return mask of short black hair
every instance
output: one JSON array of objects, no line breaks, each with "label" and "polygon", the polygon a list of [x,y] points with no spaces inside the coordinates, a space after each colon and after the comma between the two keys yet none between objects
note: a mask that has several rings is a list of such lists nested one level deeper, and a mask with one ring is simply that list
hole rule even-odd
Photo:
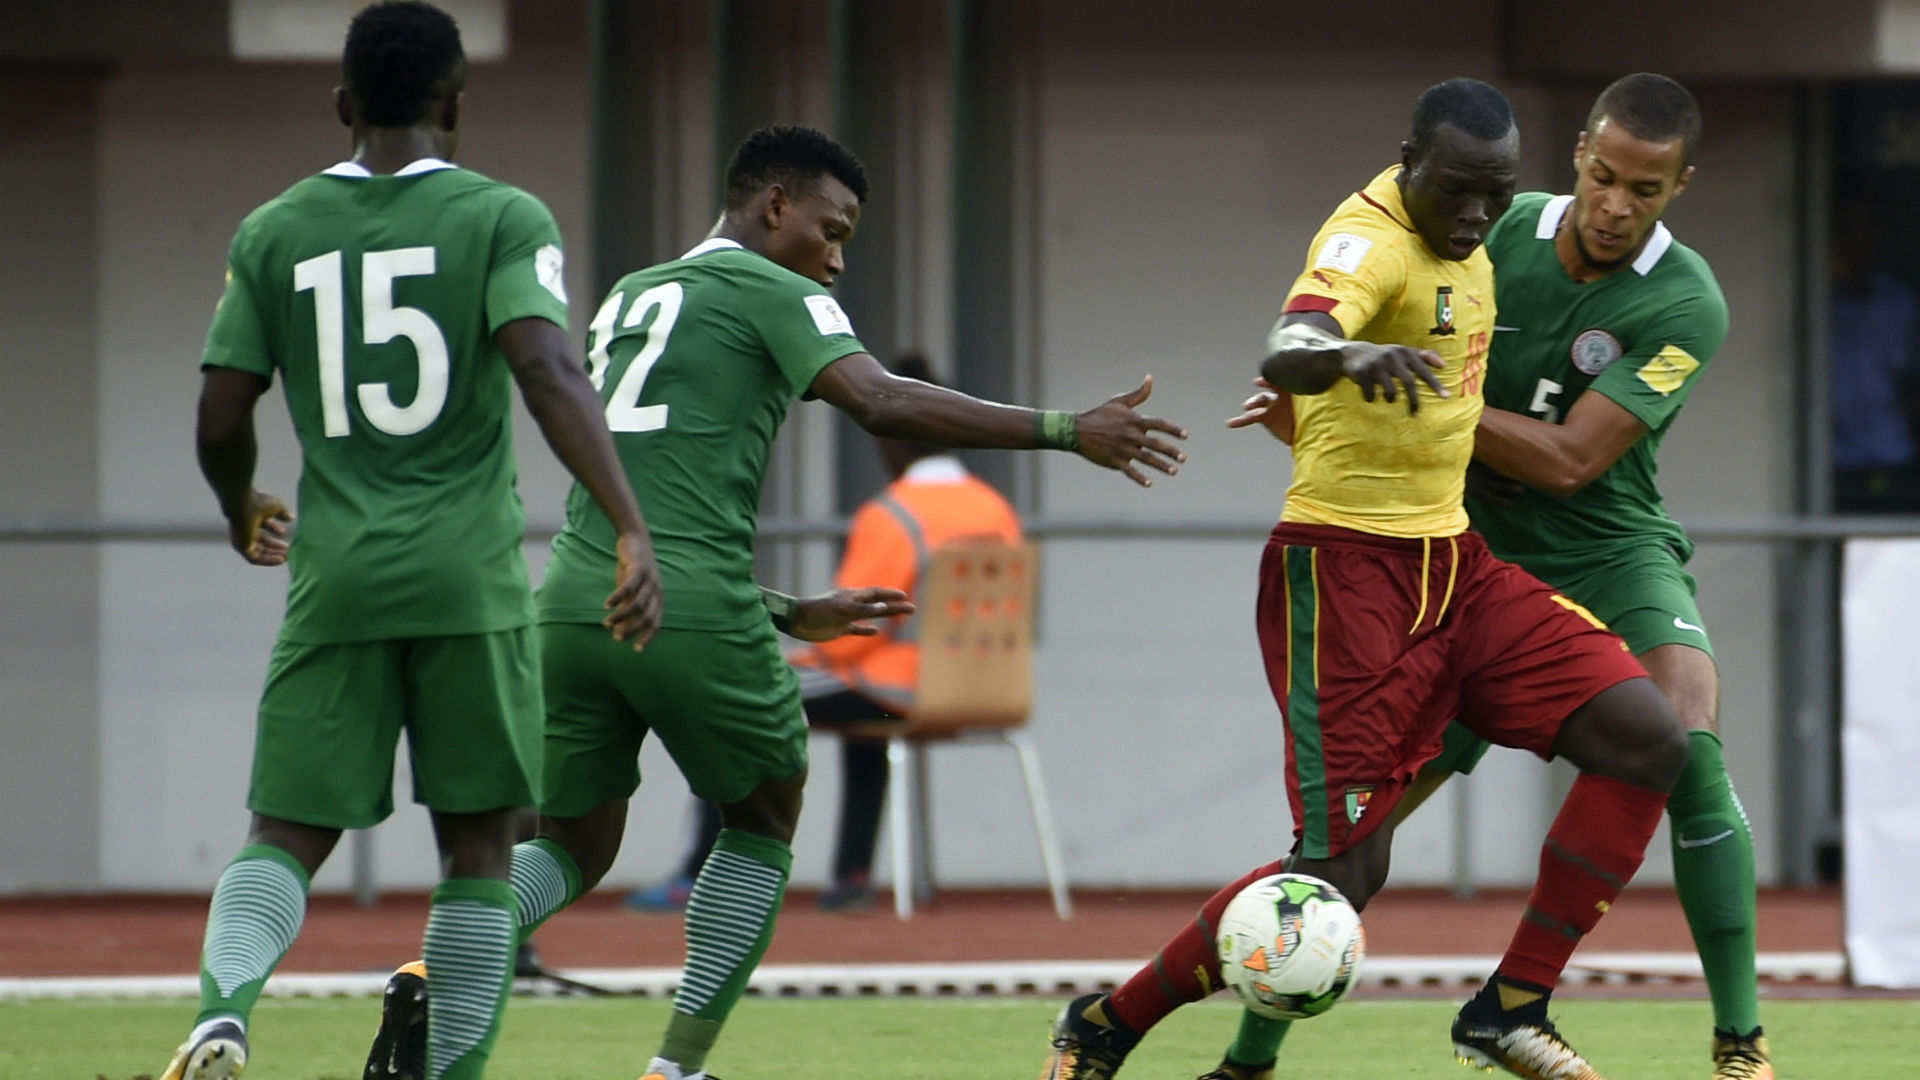
[{"label": "short black hair", "polygon": [[343,83],[363,122],[376,127],[405,127],[420,123],[433,103],[457,93],[465,58],[457,24],[448,13],[418,0],[388,0],[363,8],[350,23],[343,53]]},{"label": "short black hair", "polygon": [[844,184],[864,204],[870,191],[863,165],[851,151],[819,130],[797,125],[770,125],[750,133],[735,150],[725,172],[725,209],[730,212],[742,209],[763,190],[777,183],[795,197],[814,190],[824,177],[831,176]]},{"label": "short black hair", "polygon": [[1430,146],[1437,131],[1443,125],[1452,125],[1467,135],[1484,140],[1498,140],[1516,126],[1512,106],[1503,93],[1488,83],[1472,78],[1456,77],[1429,87],[1416,100],[1412,116],[1411,149],[1415,158],[1423,155]]},{"label": "short black hair", "polygon": [[1642,72],[1625,76],[1611,83],[1596,99],[1587,118],[1586,131],[1593,132],[1603,118],[1609,119],[1638,139],[1655,142],[1680,141],[1683,150],[1682,165],[1690,164],[1702,134],[1702,117],[1695,98],[1682,84],[1664,75]]}]

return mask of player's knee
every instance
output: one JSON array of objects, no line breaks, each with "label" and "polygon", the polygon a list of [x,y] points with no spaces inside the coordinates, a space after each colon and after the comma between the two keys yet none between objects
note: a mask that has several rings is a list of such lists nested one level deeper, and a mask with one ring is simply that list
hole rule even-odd
[{"label": "player's knee", "polygon": [[1645,766],[1648,782],[1641,785],[1657,791],[1670,792],[1684,770],[1691,752],[1691,744],[1686,727],[1675,717],[1672,723],[1664,725],[1649,752]]},{"label": "player's knee", "polygon": [[342,830],[304,824],[257,814],[253,818],[247,843],[271,846],[289,854],[303,866],[310,878],[317,872],[337,843]]},{"label": "player's knee", "polygon": [[795,833],[803,800],[804,775],[763,784],[741,801],[721,806],[723,826],[728,829],[734,829],[790,844]]},{"label": "player's knee", "polygon": [[580,817],[558,818],[543,815],[539,821],[539,837],[560,847],[574,863],[580,875],[582,893],[592,890],[611,868],[617,854],[624,829],[626,802],[622,799],[616,806],[604,805]]},{"label": "player's knee", "polygon": [[1620,759],[1618,778],[1637,786],[1660,792],[1670,792],[1684,769],[1690,753],[1690,744],[1687,730],[1675,712],[1663,699],[1646,701],[1633,723],[1623,729],[1623,737],[1616,744]]}]

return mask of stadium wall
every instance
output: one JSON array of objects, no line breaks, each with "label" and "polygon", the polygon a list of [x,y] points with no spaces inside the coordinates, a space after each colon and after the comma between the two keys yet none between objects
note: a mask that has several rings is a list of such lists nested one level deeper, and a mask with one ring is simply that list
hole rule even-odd
[{"label": "stadium wall", "polygon": [[[1288,463],[1281,447],[1218,426],[1243,394],[1256,351],[1315,228],[1334,202],[1392,160],[1412,98],[1429,82],[1464,71],[1501,81],[1522,113],[1529,184],[1556,184],[1593,87],[1529,84],[1500,77],[1496,3],[1466,4],[1461,48],[1440,60],[1407,44],[1301,49],[1316,28],[1274,14],[1224,32],[1199,9],[1170,27],[1161,5],[1132,0],[1082,22],[1055,6],[1038,22],[1032,108],[1039,385],[1048,405],[1089,405],[1151,370],[1160,378],[1152,408],[1193,427],[1193,465],[1146,493],[1059,456],[1039,469],[1043,514],[1151,519],[1261,515],[1278,509]],[[109,519],[213,517],[191,458],[194,366],[232,228],[248,209],[346,150],[326,103],[333,73],[320,66],[133,62],[66,96],[72,129],[47,137],[38,208],[10,198],[0,212],[9,242],[47,206],[74,223],[29,267],[3,254],[8,334],[33,310],[69,312],[45,348],[65,360],[57,378],[8,342],[7,513],[99,515]],[[2,547],[0,814],[0,891],[206,889],[240,841],[253,705],[280,608],[282,575],[251,570],[214,546],[114,544],[97,549]],[[1278,724],[1251,635],[1255,543],[1061,542],[1047,545],[1035,724],[1074,881],[1091,885],[1189,885],[1217,881],[1283,848],[1287,831]],[[1793,141],[1785,90],[1702,86],[1709,127],[1699,181],[1669,220],[1720,269],[1734,312],[1734,333],[1664,453],[1668,493],[1680,517],[1757,516],[1786,508],[1788,445],[1773,422],[1791,409]],[[507,62],[474,69],[463,160],[546,198],[567,237],[576,334],[591,313],[584,77],[576,40],[518,41]],[[1707,546],[1695,564],[1725,673],[1729,755],[1760,837],[1773,827],[1773,563],[1760,549]],[[943,881],[1036,884],[1042,878],[1013,764],[984,749],[935,751],[935,849]],[[1488,884],[1526,881],[1565,774],[1501,751],[1470,782],[1475,877]],[[911,307],[944,365],[948,252],[941,57],[932,52],[905,74],[930,101],[914,183],[928,226],[914,239]],[[695,43],[677,78],[672,232],[691,242],[711,219],[706,68]],[[655,747],[614,884],[662,873],[679,847],[685,788]],[[817,744],[813,804],[797,840],[796,882],[825,879],[838,796],[837,753]],[[423,886],[435,867],[424,815],[408,806],[377,833],[378,875],[388,886]],[[832,504],[825,405],[795,409],[796,509],[823,515]],[[1396,881],[1446,881],[1454,851],[1444,796],[1402,838]],[[557,517],[562,473],[521,418],[522,493],[535,519]],[[277,399],[263,407],[262,485],[291,492],[297,456]],[[802,66],[795,115],[825,123],[824,73]],[[788,584],[823,584],[831,552],[817,544]],[[21,442],[29,414],[65,433]],[[339,857],[317,884],[344,888],[348,863]],[[1773,878],[1777,859],[1762,840],[1761,878]],[[26,191],[9,155],[4,191]],[[1667,876],[1663,840],[1645,876]],[[3,98],[27,76],[2,72]]]}]

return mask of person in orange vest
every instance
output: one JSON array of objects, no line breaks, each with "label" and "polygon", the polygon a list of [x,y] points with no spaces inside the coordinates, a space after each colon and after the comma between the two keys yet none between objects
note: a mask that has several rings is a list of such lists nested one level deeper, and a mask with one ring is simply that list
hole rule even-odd
[{"label": "person in orange vest", "polygon": [[[1019,518],[1006,498],[944,450],[882,438],[876,441],[892,482],[855,512],[835,587],[892,587],[913,595],[935,548],[963,538],[994,537],[1013,544],[1022,540]],[[902,719],[910,715],[919,678],[918,615],[886,621],[877,635],[844,637],[813,645],[788,657],[798,675],[809,724],[826,727],[857,721]],[[830,888],[819,897],[822,911],[857,911],[872,906],[876,895],[870,879],[889,771],[885,740],[875,736],[842,737],[842,804]],[[713,805],[698,803],[695,828],[674,877],[628,896],[626,906],[641,911],[683,911],[693,883],[720,828],[719,816]],[[939,383],[924,355],[908,352],[889,366],[894,375]]]}]

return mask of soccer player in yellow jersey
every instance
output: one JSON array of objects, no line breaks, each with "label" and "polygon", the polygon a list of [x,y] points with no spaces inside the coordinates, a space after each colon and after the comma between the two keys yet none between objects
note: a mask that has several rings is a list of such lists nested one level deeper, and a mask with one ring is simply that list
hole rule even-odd
[{"label": "soccer player in yellow jersey", "polygon": [[[1315,238],[1270,340],[1261,375],[1295,397],[1295,469],[1285,508],[1263,558],[1257,620],[1268,676],[1288,729],[1287,779],[1295,826],[1292,854],[1229,883],[1151,961],[1112,994],[1088,995],[1069,1004],[1055,1024],[1047,1080],[1106,1080],[1153,1023],[1221,987],[1213,930],[1225,905],[1253,880],[1287,869],[1329,880],[1360,908],[1385,882],[1392,831],[1380,828],[1455,718],[1489,741],[1571,761],[1582,770],[1548,835],[1534,891],[1506,957],[1452,1026],[1460,1060],[1537,1080],[1600,1080],[1547,1019],[1547,1001],[1580,936],[1591,929],[1639,866],[1689,749],[1672,708],[1619,640],[1580,606],[1490,552],[1468,525],[1462,502],[1494,317],[1493,271],[1480,245],[1512,198],[1519,148],[1510,105],[1493,86],[1457,78],[1428,89],[1419,99],[1400,161],[1342,204]],[[1250,1066],[1226,1061],[1211,1080],[1271,1078],[1272,1061]]]}]

